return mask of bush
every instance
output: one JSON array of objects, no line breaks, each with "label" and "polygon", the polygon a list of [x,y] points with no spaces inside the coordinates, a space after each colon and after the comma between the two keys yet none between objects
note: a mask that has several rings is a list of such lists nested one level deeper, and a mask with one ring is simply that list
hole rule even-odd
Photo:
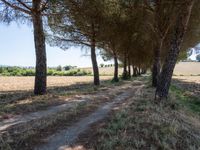
[{"label": "bush", "polygon": [[200,54],[196,56],[196,60],[199,62],[200,62]]},{"label": "bush", "polygon": [[[0,67],[0,75],[5,76],[35,76],[35,71],[36,70],[27,68],[13,67]],[[56,69],[51,69],[53,68],[49,69],[48,68],[47,75],[50,76],[83,76],[90,75],[93,73],[89,72],[85,71],[86,70],[77,69],[65,71],[59,71]]]},{"label": "bush", "polygon": [[62,71],[62,66],[59,65],[56,69],[56,71]]},{"label": "bush", "polygon": [[23,68],[17,67],[0,67],[0,75],[5,76],[34,76],[35,74],[35,73],[34,69]]},{"label": "bush", "polygon": [[103,68],[104,66],[104,64],[100,64],[100,67]]}]

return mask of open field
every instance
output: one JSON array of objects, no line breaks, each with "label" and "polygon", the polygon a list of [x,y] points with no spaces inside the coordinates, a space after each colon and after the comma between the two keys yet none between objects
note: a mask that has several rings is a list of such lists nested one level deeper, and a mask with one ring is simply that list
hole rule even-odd
[{"label": "open field", "polygon": [[[179,62],[176,66],[174,71],[174,75],[200,75],[200,62]],[[104,68],[99,68],[99,71],[101,75],[113,75],[114,73],[114,67],[102,67]],[[81,68],[84,70],[92,72],[92,68]],[[123,69],[121,68],[119,68],[119,74],[122,74]]]},{"label": "open field", "polygon": [[[99,71],[100,75],[104,75],[102,76],[106,75],[110,75],[109,76],[114,74],[114,67],[99,67]],[[81,68],[81,69],[86,71],[93,72],[92,69],[93,68]],[[119,68],[119,74],[122,74],[123,70],[123,68]]]},{"label": "open field", "polygon": [[[13,91],[17,91],[32,90],[34,86],[34,77],[0,77],[0,92]],[[92,82],[93,81],[93,77],[91,76],[80,76],[78,77],[48,77],[47,81],[48,87],[56,87],[69,86],[73,84],[77,84],[84,83]],[[101,80],[105,80],[113,78],[110,76],[100,76]]]},{"label": "open field", "polygon": [[174,71],[174,75],[200,75],[200,62],[179,62],[176,66]]},{"label": "open field", "polygon": [[[32,90],[34,85],[34,77],[0,77],[0,92],[17,91]],[[176,67],[174,73],[175,76],[173,77],[176,79],[180,79],[189,82],[193,82],[200,83],[200,76],[196,76],[196,75],[200,75],[200,63],[196,62],[181,62],[176,65]],[[52,77],[48,77],[48,87],[71,86],[69,85],[75,84],[91,82],[93,81],[93,77],[92,76],[88,76],[68,77],[62,77],[50,76]],[[112,67],[109,67],[105,68],[100,68],[100,74],[103,75],[113,75],[113,72],[114,68]],[[113,77],[111,76],[100,76],[101,80],[105,80],[110,79]],[[92,68],[83,68],[83,69],[88,71],[92,71]],[[122,68],[119,69],[119,74],[123,73],[122,72]],[[195,76],[190,76],[193,75]]]}]

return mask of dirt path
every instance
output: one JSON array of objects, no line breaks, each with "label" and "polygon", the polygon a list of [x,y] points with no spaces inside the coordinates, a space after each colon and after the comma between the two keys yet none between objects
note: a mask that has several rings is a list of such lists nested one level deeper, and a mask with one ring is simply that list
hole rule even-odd
[{"label": "dirt path", "polygon": [[117,91],[124,90],[131,87],[129,82],[128,84],[110,89],[111,88],[106,89],[109,91],[102,91],[98,93],[93,95],[89,94],[90,95],[84,95],[77,97],[74,98],[61,105],[48,107],[47,109],[35,112],[30,113],[23,115],[17,115],[12,117],[8,119],[6,119],[0,122],[0,133],[7,130],[8,129],[15,126],[37,120],[44,118],[46,118],[55,114],[58,114],[66,110],[73,109],[77,107],[79,105],[83,105],[90,102],[90,100],[96,97],[102,97],[102,98],[108,95],[110,94],[108,93],[117,93]]},{"label": "dirt path", "polygon": [[27,114],[28,115],[16,116],[13,118],[7,119],[1,122],[0,123],[0,132],[1,132],[13,126],[17,126],[16,125],[32,121],[38,119],[39,119],[55,114],[71,108],[76,107],[76,105],[81,104],[87,103],[86,102],[86,100],[82,99],[81,100],[75,99],[77,100],[72,100],[68,103],[57,106],[55,106],[51,107],[46,110],[44,110]]},{"label": "dirt path", "polygon": [[75,142],[79,135],[83,133],[89,129],[91,125],[103,119],[111,112],[112,108],[118,105],[120,105],[120,102],[124,101],[133,96],[139,93],[143,86],[143,85],[139,84],[141,85],[136,85],[115,97],[112,101],[102,105],[94,112],[86,117],[81,119],[77,122],[71,125],[71,126],[64,130],[61,130],[56,133],[45,139],[44,138],[45,143],[42,145],[35,147],[35,150],[64,150],[68,148],[69,146]]}]

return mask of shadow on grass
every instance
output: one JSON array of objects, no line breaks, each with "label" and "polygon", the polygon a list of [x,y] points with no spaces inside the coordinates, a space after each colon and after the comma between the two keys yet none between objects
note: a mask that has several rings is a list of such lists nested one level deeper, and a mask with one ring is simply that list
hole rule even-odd
[{"label": "shadow on grass", "polygon": [[69,98],[76,95],[81,95],[94,93],[101,89],[103,90],[103,88],[111,86],[120,85],[123,83],[121,82],[117,83],[113,83],[112,84],[110,80],[106,80],[102,81],[100,86],[94,86],[92,82],[84,83],[80,83],[67,86],[60,86],[48,87],[46,95],[43,95],[37,96],[33,94],[33,91],[10,91],[2,93],[0,90],[0,114],[1,116],[7,114],[21,114],[21,113],[37,111],[43,109],[44,109],[50,106],[62,104],[67,102],[68,98]]},{"label": "shadow on grass", "polygon": [[[82,91],[87,91],[88,89],[95,88],[95,86],[90,82],[86,83],[78,83],[70,85],[64,86],[56,86],[48,87],[47,90],[47,94],[52,94],[59,95],[66,94],[71,92],[78,91],[79,89],[80,93]],[[37,96],[33,94],[33,90],[17,90],[15,91],[0,91],[0,104],[3,103],[10,103],[14,102],[18,100],[20,100],[31,97],[37,97]],[[102,85],[103,84],[107,83],[109,81],[103,81]]]},{"label": "shadow on grass", "polygon": [[187,82],[183,80],[179,79],[173,79],[172,85],[171,85],[170,89],[174,94],[175,92],[176,99],[177,97],[178,103],[179,103],[189,109],[191,111],[200,114],[200,85],[199,83],[191,82]]}]

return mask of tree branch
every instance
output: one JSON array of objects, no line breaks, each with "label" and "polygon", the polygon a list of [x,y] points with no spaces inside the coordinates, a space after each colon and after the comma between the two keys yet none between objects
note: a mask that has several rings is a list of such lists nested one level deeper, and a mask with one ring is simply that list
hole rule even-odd
[{"label": "tree branch", "polygon": [[40,10],[40,12],[42,12],[47,9],[47,5],[49,1],[49,0],[46,1],[46,2],[42,4],[42,6]]},{"label": "tree branch", "polygon": [[29,15],[31,15],[31,11],[29,11],[20,7],[16,6],[16,5],[9,2],[5,0],[1,0],[4,4],[16,10],[18,10],[25,13]]},{"label": "tree branch", "polygon": [[19,3],[27,9],[31,11],[33,10],[20,0],[17,0]]},{"label": "tree branch", "polygon": [[69,42],[81,44],[86,46],[90,47],[91,45],[82,41],[69,39],[59,38],[61,41]]}]

